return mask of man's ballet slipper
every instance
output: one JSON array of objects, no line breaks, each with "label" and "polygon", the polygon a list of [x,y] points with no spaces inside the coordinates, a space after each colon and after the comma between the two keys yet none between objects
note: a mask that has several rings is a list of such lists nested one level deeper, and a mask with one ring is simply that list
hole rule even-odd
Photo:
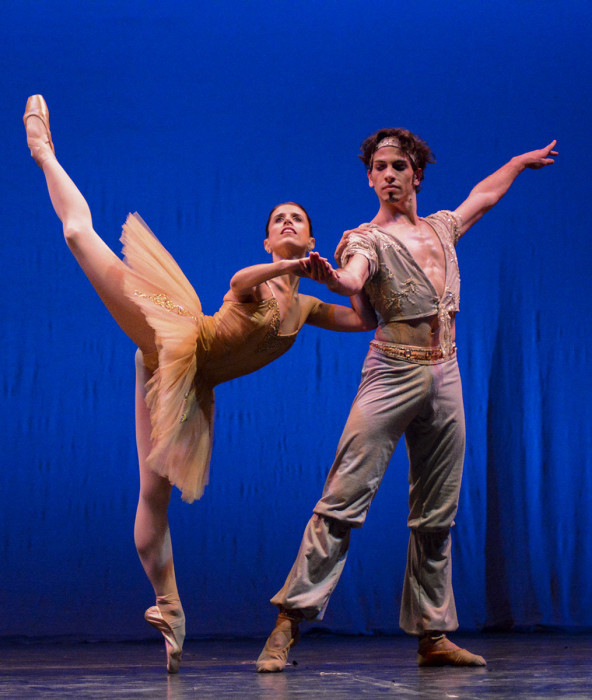
[{"label": "man's ballet slipper", "polygon": [[418,654],[418,664],[420,667],[437,666],[464,666],[481,667],[486,666],[486,662],[484,658],[459,647],[450,641],[444,634],[435,639],[431,637],[427,636],[420,640]]},{"label": "man's ballet slipper", "polygon": [[299,616],[293,617],[280,611],[277,619],[275,627],[268,639],[256,663],[256,669],[258,673],[281,672],[285,667],[287,662],[289,650],[298,643],[300,636],[298,624],[303,619]]}]

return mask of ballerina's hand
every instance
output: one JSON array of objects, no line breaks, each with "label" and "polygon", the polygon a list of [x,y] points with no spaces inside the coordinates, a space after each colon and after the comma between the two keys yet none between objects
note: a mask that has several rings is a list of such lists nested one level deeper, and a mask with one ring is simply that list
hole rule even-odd
[{"label": "ballerina's hand", "polygon": [[301,275],[312,279],[320,283],[328,284],[334,277],[336,272],[326,258],[321,257],[317,252],[311,252],[308,258],[300,259],[300,273]]}]

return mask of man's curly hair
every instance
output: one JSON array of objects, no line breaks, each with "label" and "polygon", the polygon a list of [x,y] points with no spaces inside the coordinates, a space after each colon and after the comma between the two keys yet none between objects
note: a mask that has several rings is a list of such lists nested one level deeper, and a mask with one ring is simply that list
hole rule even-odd
[{"label": "man's curly hair", "polygon": [[[408,156],[415,172],[419,171],[418,175],[421,182],[424,178],[424,174],[427,164],[437,162],[427,143],[407,129],[399,128],[386,128],[381,129],[365,139],[361,145],[359,157],[366,167],[367,171],[372,171],[373,159],[377,145],[384,139],[388,137],[394,137],[401,144],[401,148]],[[421,187],[417,186],[415,190],[419,191]]]}]

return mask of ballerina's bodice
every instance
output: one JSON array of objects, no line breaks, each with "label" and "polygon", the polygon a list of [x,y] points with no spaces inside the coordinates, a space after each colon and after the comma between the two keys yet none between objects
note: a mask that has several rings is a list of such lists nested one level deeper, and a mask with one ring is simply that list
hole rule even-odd
[{"label": "ballerina's bodice", "polygon": [[196,344],[196,383],[202,382],[211,387],[257,370],[278,358],[292,346],[297,336],[298,330],[290,334],[280,334],[280,315],[277,301],[273,297],[259,302],[243,303],[226,301],[215,315],[202,317]]}]

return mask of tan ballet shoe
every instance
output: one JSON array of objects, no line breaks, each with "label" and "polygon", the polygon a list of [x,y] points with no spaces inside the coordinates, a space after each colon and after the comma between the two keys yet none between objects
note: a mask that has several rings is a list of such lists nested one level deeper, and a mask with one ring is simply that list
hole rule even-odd
[{"label": "tan ballet shoe", "polygon": [[182,655],[182,650],[185,634],[185,617],[179,618],[179,624],[173,627],[166,621],[157,605],[147,608],[144,616],[147,622],[161,632],[165,640],[166,651],[167,655],[167,673],[174,674],[178,672]]},{"label": "tan ballet shoe", "polygon": [[290,615],[283,612],[279,612],[275,628],[267,640],[265,645],[256,663],[256,669],[258,673],[281,672],[285,668],[287,661],[290,648],[296,645],[300,638],[300,634],[298,626],[303,617],[298,614],[294,614]]},{"label": "tan ballet shoe", "polygon": [[445,634],[439,634],[437,635],[426,635],[420,639],[418,654],[418,664],[420,667],[439,666],[462,666],[481,667],[486,666],[486,662],[484,658],[459,647],[450,641]]},{"label": "tan ballet shoe", "polygon": [[[49,126],[49,116],[48,107],[42,95],[33,95],[28,98],[24,115],[23,120],[27,134],[27,142],[32,156],[41,168],[41,163],[39,158],[40,154],[40,149],[43,144],[48,144],[55,155],[55,149],[53,143]],[[35,135],[29,135],[27,128],[27,122],[32,116],[41,121],[45,129],[45,136]],[[34,143],[40,141],[40,143]]]}]

